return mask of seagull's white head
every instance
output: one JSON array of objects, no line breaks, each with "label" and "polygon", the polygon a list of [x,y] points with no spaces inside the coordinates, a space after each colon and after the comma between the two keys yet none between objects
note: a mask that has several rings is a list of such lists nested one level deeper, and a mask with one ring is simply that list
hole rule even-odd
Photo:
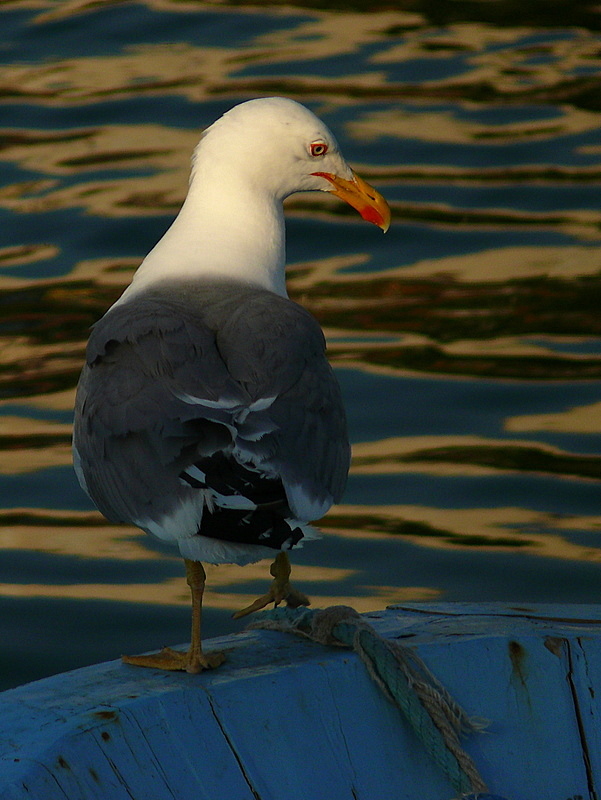
[{"label": "seagull's white head", "polygon": [[209,174],[215,180],[215,169],[222,172],[221,179],[227,182],[243,180],[270,193],[274,199],[281,200],[298,191],[329,191],[344,200],[360,212],[362,217],[387,231],[390,221],[390,210],[384,198],[372,187],[355,174],[342,156],[335,138],[326,125],[304,106],[289,99],[274,97],[248,101],[232,108],[206,130],[194,153],[192,180],[201,180]]},{"label": "seagull's white head", "polygon": [[144,260],[123,300],[155,282],[170,277],[222,277],[252,283],[286,297],[285,255],[285,225],[282,201],[291,194],[302,191],[329,191],[356,208],[363,218],[386,230],[390,221],[390,209],[382,196],[353,172],[342,156],[335,138],[326,126],[307,108],[289,99],[268,98],[248,101],[234,107],[206,129],[195,151],[188,194],[180,212],[169,229]]}]

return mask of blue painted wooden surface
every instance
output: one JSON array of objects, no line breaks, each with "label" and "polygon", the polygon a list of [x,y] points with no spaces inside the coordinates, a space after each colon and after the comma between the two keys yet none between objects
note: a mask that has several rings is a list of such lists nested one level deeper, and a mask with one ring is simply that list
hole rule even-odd
[{"label": "blue painted wooden surface", "polygon": [[[450,800],[455,794],[396,710],[373,685],[358,657],[346,650],[325,647],[286,634],[254,631],[213,640],[210,645],[227,651],[228,661],[218,670],[195,676],[146,670],[110,662],[26,685],[0,695],[0,798],[8,800],[310,800]],[[378,632],[416,648],[431,669],[470,714],[487,718],[491,723],[487,733],[471,736],[463,742],[492,791],[511,800],[593,800],[601,795],[601,608],[589,606],[534,606],[516,609],[505,605],[414,604],[366,615]]]}]

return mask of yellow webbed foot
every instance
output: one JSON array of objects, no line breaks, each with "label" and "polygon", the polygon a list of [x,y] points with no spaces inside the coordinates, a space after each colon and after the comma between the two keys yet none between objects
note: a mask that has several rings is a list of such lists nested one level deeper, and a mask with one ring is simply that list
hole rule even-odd
[{"label": "yellow webbed foot", "polygon": [[225,659],[224,653],[218,652],[203,653],[201,635],[202,599],[204,591],[206,576],[204,568],[200,562],[185,559],[187,582],[191,590],[192,602],[192,616],[191,643],[187,652],[177,651],[168,647],[163,648],[160,652],[147,655],[122,656],[122,662],[129,665],[173,671],[185,671],[189,673],[199,673],[204,670],[218,667]]},{"label": "yellow webbed foot", "polygon": [[122,662],[129,665],[174,671],[183,671],[196,674],[204,670],[218,667],[224,660],[224,653],[216,652],[207,653],[190,651],[186,652],[177,651],[166,646],[160,652],[152,654],[135,656],[122,656]]}]

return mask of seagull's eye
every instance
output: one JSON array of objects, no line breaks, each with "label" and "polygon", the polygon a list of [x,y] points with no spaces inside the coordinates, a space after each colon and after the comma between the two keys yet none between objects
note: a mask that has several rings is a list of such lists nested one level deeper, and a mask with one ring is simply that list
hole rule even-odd
[{"label": "seagull's eye", "polygon": [[318,141],[310,144],[310,152],[311,156],[316,157],[322,156],[326,154],[328,150],[328,145],[324,142]]}]

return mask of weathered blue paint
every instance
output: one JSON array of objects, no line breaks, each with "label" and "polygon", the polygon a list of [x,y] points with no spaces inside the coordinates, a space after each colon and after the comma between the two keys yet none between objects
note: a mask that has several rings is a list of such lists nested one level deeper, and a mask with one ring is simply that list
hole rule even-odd
[{"label": "weathered blue paint", "polygon": [[[328,648],[282,633],[253,631],[212,641],[209,645],[226,651],[229,660],[216,671],[194,676],[128,667],[116,661],[49,678],[0,694],[0,798],[9,800],[351,800],[451,800],[453,792],[395,708],[378,692],[356,655],[340,648]],[[595,800],[601,793],[601,608],[585,606],[533,606],[529,607],[413,604],[366,616],[379,633],[415,647],[425,662],[469,713],[490,720],[488,732],[463,742],[493,794],[516,800]]]}]

